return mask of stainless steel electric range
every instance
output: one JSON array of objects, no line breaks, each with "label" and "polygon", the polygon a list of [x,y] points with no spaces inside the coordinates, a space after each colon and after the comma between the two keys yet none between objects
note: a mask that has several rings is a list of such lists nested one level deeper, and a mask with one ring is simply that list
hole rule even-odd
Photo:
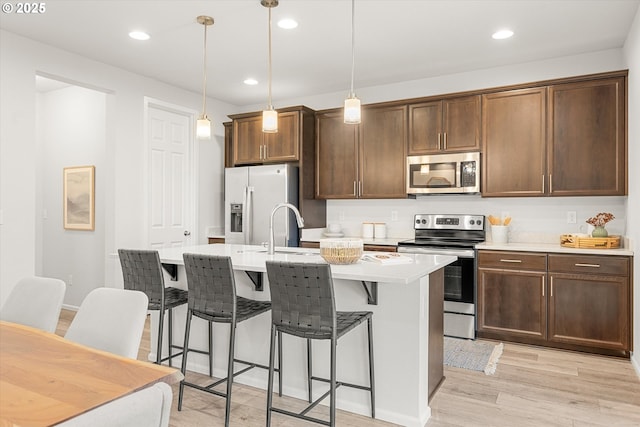
[{"label": "stainless steel electric range", "polygon": [[470,339],[475,339],[476,263],[476,256],[475,245],[484,241],[486,236],[485,225],[485,217],[481,215],[418,214],[414,218],[415,239],[398,242],[398,252],[429,254],[443,254],[457,256],[457,261],[445,267],[444,276],[444,335]]}]

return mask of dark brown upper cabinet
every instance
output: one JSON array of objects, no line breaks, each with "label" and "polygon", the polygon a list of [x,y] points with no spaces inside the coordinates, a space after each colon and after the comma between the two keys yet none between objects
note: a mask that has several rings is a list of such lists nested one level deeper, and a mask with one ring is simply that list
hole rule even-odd
[{"label": "dark brown upper cabinet", "polygon": [[480,95],[467,96],[426,102],[409,105],[409,114],[408,155],[421,155],[454,152],[476,151],[480,149],[481,101]]},{"label": "dark brown upper cabinet", "polygon": [[323,199],[392,198],[406,198],[405,177],[406,161],[407,105],[374,105],[363,107],[361,125],[344,124],[342,108],[316,113],[316,197]]},{"label": "dark brown upper cabinet", "polygon": [[484,94],[482,98],[482,196],[618,196],[627,194],[626,71],[603,75],[588,76],[532,88],[516,89]]},{"label": "dark brown upper cabinet", "polygon": [[555,196],[574,196],[623,195],[627,194],[626,158],[627,154],[626,137],[626,90],[624,77],[553,85],[549,86],[548,118],[549,122],[548,143],[548,163],[549,181],[548,194]]}]

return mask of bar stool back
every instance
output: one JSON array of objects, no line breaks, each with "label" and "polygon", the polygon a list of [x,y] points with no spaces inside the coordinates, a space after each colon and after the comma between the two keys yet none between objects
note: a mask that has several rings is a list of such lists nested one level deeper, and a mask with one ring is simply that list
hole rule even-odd
[{"label": "bar stool back", "polygon": [[[270,426],[272,411],[326,425],[335,426],[335,394],[337,387],[342,385],[369,391],[371,398],[371,415],[375,419],[375,405],[372,327],[372,311],[338,312],[335,308],[335,300],[330,265],[325,263],[304,263],[273,261],[266,261],[266,266],[271,294],[272,308],[272,321],[270,355],[270,370],[268,384],[267,407],[267,426]],[[272,403],[272,394],[274,347],[275,333],[285,333],[307,339],[309,396],[310,405],[301,412],[297,413],[274,407]],[[369,387],[336,381],[336,348],[338,339],[364,321],[368,322],[369,372]],[[314,377],[312,373],[311,348],[311,340],[330,340],[330,379]],[[328,421],[305,415],[327,396],[330,396],[330,412]],[[313,380],[328,382],[330,386],[328,391],[313,402],[311,384]]]},{"label": "bar stool back", "polygon": [[[173,353],[172,349],[181,347],[173,344],[172,328],[173,318],[173,308],[187,303],[188,291],[174,287],[166,287],[158,252],[154,250],[141,250],[119,249],[118,253],[122,269],[125,289],[143,291],[149,299],[148,310],[159,310],[159,321],[156,356],[156,363],[160,364],[167,359],[172,367],[172,359],[183,352]],[[162,346],[165,310],[168,311],[168,347],[169,355],[162,359]]]},{"label": "bar stool back", "polygon": [[[185,381],[180,382],[178,406],[181,411],[184,386],[190,387],[226,398],[225,419],[225,426],[229,426],[231,396],[233,377],[256,367],[267,369],[269,367],[241,360],[235,358],[235,336],[236,324],[249,319],[270,310],[271,306],[270,302],[253,300],[237,296],[231,258],[227,256],[192,254],[185,253],[183,255],[189,290],[187,318],[186,322],[184,348],[187,349],[182,360],[182,373],[186,376],[187,355],[192,350],[188,348],[192,316],[206,320],[210,325],[214,322],[230,324],[230,335],[227,373],[227,377],[214,382],[206,386],[202,386]],[[212,389],[226,380],[226,393]],[[234,372],[234,361],[248,366],[237,372]]]}]

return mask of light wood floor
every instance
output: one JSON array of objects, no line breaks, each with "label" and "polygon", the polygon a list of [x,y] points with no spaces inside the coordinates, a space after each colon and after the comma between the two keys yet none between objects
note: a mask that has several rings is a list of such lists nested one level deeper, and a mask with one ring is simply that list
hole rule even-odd
[{"label": "light wood floor", "polygon": [[[431,402],[432,415],[426,427],[503,426],[507,427],[552,426],[589,427],[601,426],[640,427],[640,381],[629,360],[506,343],[495,375],[489,376],[479,372],[445,367],[446,380]],[[182,411],[177,410],[178,387],[174,385],[174,401],[170,423],[170,427],[224,426],[224,399],[186,388]],[[265,425],[266,396],[263,390],[233,383],[231,426],[249,427]],[[344,412],[338,410],[337,421],[338,426],[392,426],[392,424]],[[316,425],[273,413],[272,426],[277,427]],[[145,361],[149,352],[149,322],[147,322],[138,358]],[[64,309],[56,333],[63,335],[75,313]],[[297,408],[304,406],[304,402],[295,399],[274,397],[274,401],[283,406]],[[187,372],[190,382],[206,381],[208,376]],[[320,415],[326,413],[325,408],[319,408]]]}]

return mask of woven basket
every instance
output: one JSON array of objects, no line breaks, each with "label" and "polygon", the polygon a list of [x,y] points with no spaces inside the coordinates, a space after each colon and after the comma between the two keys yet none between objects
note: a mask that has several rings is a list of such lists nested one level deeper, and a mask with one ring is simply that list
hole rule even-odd
[{"label": "woven basket", "polygon": [[571,234],[562,234],[560,237],[560,244],[564,247],[592,249],[608,249],[619,248],[621,238],[620,236],[598,237],[583,236]]},{"label": "woven basket", "polygon": [[354,239],[347,238],[343,239],[320,239],[320,254],[324,260],[330,264],[335,264],[342,265],[355,263],[360,260],[363,253],[363,239]]}]

